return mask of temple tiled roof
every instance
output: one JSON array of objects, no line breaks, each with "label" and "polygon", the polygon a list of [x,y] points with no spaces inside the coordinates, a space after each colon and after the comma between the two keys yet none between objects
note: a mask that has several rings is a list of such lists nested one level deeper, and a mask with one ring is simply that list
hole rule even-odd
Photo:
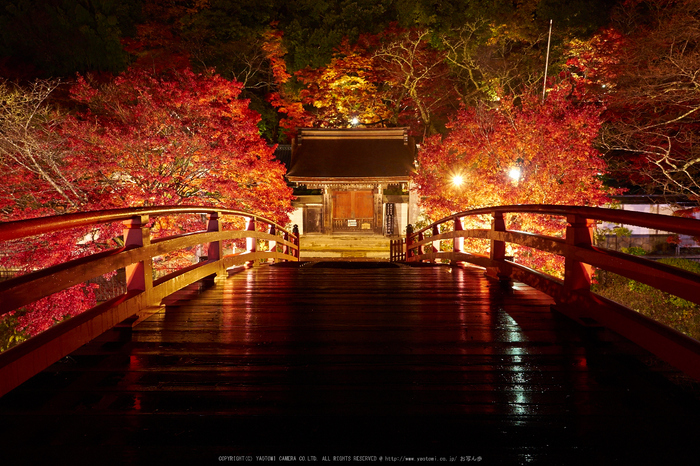
[{"label": "temple tiled roof", "polygon": [[341,181],[345,179],[352,181],[364,179],[371,180],[406,181],[414,170],[415,144],[413,138],[408,136],[406,127],[378,129],[302,129],[293,144],[291,168],[288,173],[288,180],[296,182],[330,180]]}]

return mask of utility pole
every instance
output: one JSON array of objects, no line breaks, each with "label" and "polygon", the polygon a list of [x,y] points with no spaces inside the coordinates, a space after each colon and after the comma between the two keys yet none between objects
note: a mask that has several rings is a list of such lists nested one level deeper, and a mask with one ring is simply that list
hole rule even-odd
[{"label": "utility pole", "polygon": [[546,90],[546,83],[548,70],[548,66],[550,50],[551,39],[552,27],[552,20],[550,19],[549,31],[547,49],[545,69],[543,81],[542,103],[544,103]]}]

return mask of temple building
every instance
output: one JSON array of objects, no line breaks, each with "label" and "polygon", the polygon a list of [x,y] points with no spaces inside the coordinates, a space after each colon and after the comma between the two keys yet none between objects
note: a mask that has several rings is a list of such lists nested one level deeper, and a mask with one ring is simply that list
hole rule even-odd
[{"label": "temple building", "polygon": [[415,195],[409,187],[410,177],[415,169],[414,165],[416,145],[407,128],[387,128],[375,129],[354,128],[350,129],[300,129],[293,142],[288,180],[313,194],[298,195],[292,220],[299,225],[302,233],[339,234],[370,234],[392,236],[404,234],[406,225],[415,221],[418,210]]}]

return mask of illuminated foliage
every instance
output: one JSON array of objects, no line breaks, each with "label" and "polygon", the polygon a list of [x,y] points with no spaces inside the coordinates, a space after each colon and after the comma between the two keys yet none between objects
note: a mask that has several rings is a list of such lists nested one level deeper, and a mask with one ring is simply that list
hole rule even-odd
[{"label": "illuminated foliage", "polygon": [[[4,85],[1,102],[0,163],[6,176],[0,192],[3,221],[60,213],[145,205],[205,204],[249,211],[286,225],[291,207],[291,190],[284,181],[284,167],[273,158],[274,146],[269,146],[259,135],[257,125],[260,116],[248,109],[248,101],[239,98],[241,85],[212,74],[196,74],[186,69],[159,74],[135,68],[100,86],[80,77],[71,90],[72,97],[82,109],[66,117],[58,117],[45,100],[55,85],[40,82],[28,90]],[[56,264],[120,244],[114,239],[122,232],[119,224],[94,231],[84,228],[5,244],[0,259],[0,265],[26,272]],[[18,331],[33,335],[66,318],[84,311],[95,303],[94,285],[80,285],[29,305],[15,316]],[[187,231],[195,226],[195,219],[174,223],[156,219],[153,228],[156,236]]]},{"label": "illuminated foliage", "polygon": [[[541,103],[539,96],[526,95],[517,106],[512,100],[502,99],[499,106],[491,108],[484,105],[462,109],[450,123],[450,132],[444,139],[437,135],[426,139],[419,152],[414,180],[423,207],[431,219],[435,220],[455,212],[487,206],[519,204],[553,204],[598,206],[606,203],[611,192],[602,185],[601,176],[606,170],[605,163],[593,145],[601,124],[599,107],[591,105],[575,105],[567,100],[564,87],[559,87],[549,92],[546,102]],[[561,236],[564,225],[563,219],[542,218],[538,216],[514,215],[509,218],[509,228]],[[532,264],[539,258],[531,256],[524,261]],[[461,184],[454,183],[454,176],[461,176]]]},{"label": "illuminated foliage", "polygon": [[65,140],[59,131],[64,116],[47,103],[49,96],[60,84],[55,80],[38,80],[24,88],[0,81],[0,165],[4,170],[4,179],[0,187],[0,210],[7,219],[20,215],[23,209],[35,209],[45,208],[49,211],[74,208],[86,201],[85,183],[79,168],[81,164],[65,146]]},{"label": "illuminated foliage", "polygon": [[283,116],[280,120],[279,125],[286,132],[288,137],[293,137],[298,127],[312,126],[313,117],[305,110],[291,81],[292,75],[288,72],[285,57],[287,51],[283,43],[283,33],[274,28],[274,23],[264,36],[263,49],[270,64],[276,85],[276,90],[268,94],[267,101]]},{"label": "illuminated foliage", "polygon": [[621,34],[615,29],[609,28],[603,30],[586,40],[574,38],[568,42],[565,53],[566,62],[560,75],[566,81],[572,97],[578,101],[593,102],[607,102],[611,93],[615,91],[624,40]]},{"label": "illuminated foliage", "polygon": [[429,45],[429,30],[403,29],[393,26],[378,34],[362,36],[356,44],[343,43],[335,52],[328,66],[304,69],[296,72],[294,81],[281,60],[286,52],[283,47],[281,33],[270,34],[266,45],[280,91],[271,94],[268,100],[287,117],[280,123],[292,135],[295,128],[306,126],[321,127],[378,126],[409,126],[416,134],[436,132],[436,120],[445,119],[457,97],[441,52]]},{"label": "illuminated foliage", "polygon": [[392,113],[380,91],[381,84],[386,78],[376,67],[371,55],[359,45],[351,46],[345,41],[334,55],[328,66],[316,69],[305,69],[296,73],[297,79],[306,86],[300,93],[300,99],[314,117],[314,125],[322,127],[347,127],[360,125],[371,126],[383,126],[391,122]]},{"label": "illuminated foliage", "polygon": [[81,78],[72,91],[74,98],[87,106],[87,110],[69,120],[64,129],[73,150],[97,165],[101,174],[100,188],[111,194],[104,205],[156,205],[199,204],[220,205],[254,212],[285,223],[290,207],[291,192],[283,180],[284,167],[273,159],[273,149],[260,138],[256,124],[260,117],[248,109],[247,101],[239,99],[241,85],[215,75],[197,74],[185,69],[157,76],[144,70],[132,69],[105,86],[93,85]]}]

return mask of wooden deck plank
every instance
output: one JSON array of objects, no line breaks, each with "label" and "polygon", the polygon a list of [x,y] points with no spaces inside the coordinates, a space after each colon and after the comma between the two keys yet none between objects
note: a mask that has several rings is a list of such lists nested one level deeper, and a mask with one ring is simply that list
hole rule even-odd
[{"label": "wooden deck plank", "polygon": [[79,350],[0,399],[0,445],[12,453],[20,445],[25,459],[36,456],[74,464],[78,449],[87,463],[109,456],[117,463],[217,462],[220,455],[347,455],[481,456],[483,464],[623,464],[659,462],[666,463],[694,461],[700,414],[698,389],[643,351],[603,330],[583,328],[550,310],[551,299],[519,283],[508,289],[484,278],[478,270],[441,267],[342,268],[342,263],[331,266],[267,267],[245,271],[198,294],[192,288],[180,295],[193,300],[171,301],[169,307],[138,325],[129,336],[116,330]]}]

